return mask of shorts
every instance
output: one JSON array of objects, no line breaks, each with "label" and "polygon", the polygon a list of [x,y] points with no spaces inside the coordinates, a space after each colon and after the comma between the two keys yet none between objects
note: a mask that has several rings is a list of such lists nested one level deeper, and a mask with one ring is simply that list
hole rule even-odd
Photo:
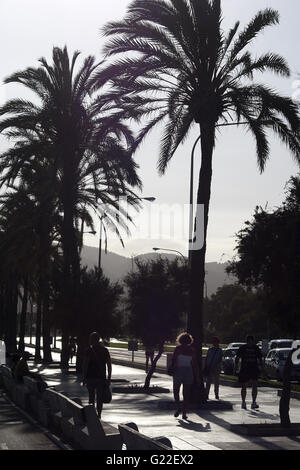
[{"label": "shorts", "polygon": [[182,385],[180,384],[187,385],[192,385],[194,382],[194,376],[193,371],[191,367],[176,367],[174,371],[173,380],[173,384],[176,385]]},{"label": "shorts", "polygon": [[239,383],[243,383],[241,384],[251,381],[257,381],[259,376],[259,369],[256,367],[253,367],[249,368],[241,369],[241,370],[238,376]]}]

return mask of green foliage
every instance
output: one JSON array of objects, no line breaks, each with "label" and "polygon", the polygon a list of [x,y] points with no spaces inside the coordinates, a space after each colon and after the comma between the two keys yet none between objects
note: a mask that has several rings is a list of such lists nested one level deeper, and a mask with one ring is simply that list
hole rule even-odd
[{"label": "green foliage", "polygon": [[244,342],[246,335],[253,334],[259,340],[268,336],[269,323],[267,314],[266,314],[261,293],[255,291],[247,290],[238,285],[225,285],[220,288],[209,299],[205,300],[204,317],[205,334],[208,342],[212,336],[216,335],[220,337],[221,341],[227,343],[236,341]]},{"label": "green foliage", "polygon": [[71,314],[69,318],[64,314],[63,310],[64,306],[59,297],[55,303],[54,310],[56,321],[61,327],[68,326],[69,334],[76,337],[80,336],[87,338],[92,331],[98,331],[103,339],[107,339],[118,336],[120,333],[121,315],[118,308],[120,297],[123,291],[122,287],[117,283],[113,284],[104,275],[95,268],[92,270],[82,269],[80,279],[79,291],[76,299],[71,303],[70,308]]},{"label": "green foliage", "polygon": [[265,307],[271,316],[273,324],[281,328],[281,334],[295,337],[300,334],[300,318],[299,314],[300,306],[299,280],[300,276],[300,181],[299,177],[295,177],[290,180],[285,201],[282,206],[272,212],[257,208],[251,221],[247,221],[244,228],[237,234],[237,246],[238,260],[232,262],[228,267],[228,271],[237,277],[240,284],[250,287],[260,287],[263,291]]},{"label": "green foliage", "polygon": [[128,327],[132,336],[138,338],[146,345],[158,345],[170,340],[174,340],[180,327],[183,323],[183,319],[187,306],[187,284],[188,274],[187,267],[177,260],[171,262],[165,258],[159,257],[158,259],[145,262],[138,260],[136,262],[136,271],[129,273],[125,279],[125,285],[128,290],[127,307],[129,317],[128,322]]}]

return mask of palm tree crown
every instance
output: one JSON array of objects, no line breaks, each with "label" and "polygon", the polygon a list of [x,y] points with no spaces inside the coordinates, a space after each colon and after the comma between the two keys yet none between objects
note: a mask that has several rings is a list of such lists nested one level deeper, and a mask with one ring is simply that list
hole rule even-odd
[{"label": "palm tree crown", "polygon": [[139,134],[135,146],[139,144],[152,127],[161,122],[165,124],[161,145],[159,170],[163,173],[179,144],[184,141],[192,124],[207,122],[217,123],[246,120],[256,140],[259,167],[262,172],[270,152],[265,128],[266,122],[299,159],[299,142],[294,133],[299,127],[299,119],[296,106],[291,99],[280,96],[267,86],[251,83],[256,72],[271,71],[287,78],[290,72],[286,61],[277,54],[269,52],[257,58],[253,57],[248,48],[253,39],[267,27],[279,23],[279,14],[271,9],[261,10],[241,32],[239,22],[226,34],[221,30],[222,17],[220,0],[134,0],[129,7],[124,21],[109,23],[104,29],[105,35],[112,37],[105,46],[107,56],[123,54],[97,75],[98,86],[111,79],[116,89],[117,103],[127,110],[129,116],[138,119],[145,117],[149,120]]}]

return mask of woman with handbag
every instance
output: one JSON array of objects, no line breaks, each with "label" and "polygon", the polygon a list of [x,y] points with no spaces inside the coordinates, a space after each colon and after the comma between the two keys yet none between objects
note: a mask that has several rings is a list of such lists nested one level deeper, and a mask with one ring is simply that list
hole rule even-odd
[{"label": "woman with handbag", "polygon": [[[83,384],[87,386],[89,397],[89,403],[95,406],[95,398],[96,400],[97,413],[100,419],[104,402],[105,403],[110,401],[107,397],[108,393],[110,393],[110,388],[112,368],[110,355],[108,349],[103,346],[99,341],[100,337],[99,333],[95,332],[90,335],[89,342],[90,346],[86,350],[83,368]],[[106,379],[106,369],[108,374]]]},{"label": "woman with handbag", "polygon": [[183,398],[182,419],[187,420],[187,412],[190,400],[191,388],[194,382],[199,383],[199,375],[194,347],[192,347],[193,337],[187,333],[183,333],[177,337],[178,346],[175,349],[173,355],[171,369],[173,377],[173,390],[175,402],[178,407],[173,416],[178,417],[181,411],[180,404],[180,387],[183,386]]}]

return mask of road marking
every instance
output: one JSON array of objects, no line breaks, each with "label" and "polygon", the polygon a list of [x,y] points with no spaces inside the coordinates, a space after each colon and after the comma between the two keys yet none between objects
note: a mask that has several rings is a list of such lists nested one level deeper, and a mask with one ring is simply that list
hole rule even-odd
[{"label": "road marking", "polygon": [[7,444],[5,443],[0,443],[0,449],[3,450],[9,450]]}]

